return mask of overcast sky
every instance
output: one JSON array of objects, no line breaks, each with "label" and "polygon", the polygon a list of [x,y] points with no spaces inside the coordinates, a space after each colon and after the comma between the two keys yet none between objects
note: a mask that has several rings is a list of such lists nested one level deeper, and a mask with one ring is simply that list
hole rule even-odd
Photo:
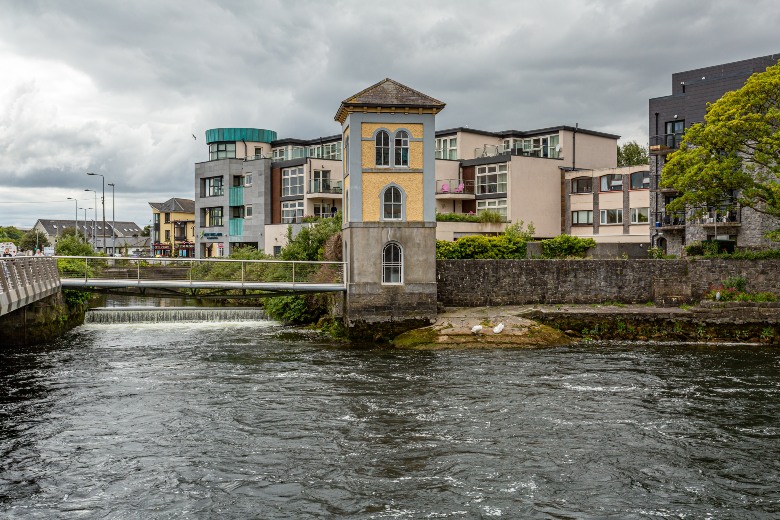
[{"label": "overcast sky", "polygon": [[[570,125],[617,134],[647,145],[648,98],[671,94],[671,73],[780,52],[780,4],[776,1],[667,0],[445,1],[306,1],[194,0],[70,1],[0,0],[0,225],[32,226],[38,218],[75,218],[75,196],[81,207],[94,207],[94,194],[83,189],[101,189],[100,178],[84,174],[95,171],[116,185],[116,218],[144,226],[152,220],[148,201],[161,202],[173,196],[194,198],[194,163],[207,159],[204,130],[219,127],[251,127],[275,130],[280,137],[312,138],[336,134],[340,128],[333,118],[341,100],[388,76],[448,104],[436,120],[439,129],[461,126],[493,131]],[[107,187],[107,219],[111,219],[111,190]]]}]

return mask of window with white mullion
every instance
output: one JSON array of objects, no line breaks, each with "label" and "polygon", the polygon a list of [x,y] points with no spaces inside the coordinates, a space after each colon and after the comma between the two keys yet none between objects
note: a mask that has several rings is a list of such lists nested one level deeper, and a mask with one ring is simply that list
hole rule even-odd
[{"label": "window with white mullion", "polygon": [[282,169],[282,196],[292,196],[303,195],[304,191],[304,180],[303,167],[288,168]]},{"label": "window with white mullion", "polygon": [[477,168],[477,194],[507,193],[507,164],[500,164],[498,165],[491,165],[481,166]]}]

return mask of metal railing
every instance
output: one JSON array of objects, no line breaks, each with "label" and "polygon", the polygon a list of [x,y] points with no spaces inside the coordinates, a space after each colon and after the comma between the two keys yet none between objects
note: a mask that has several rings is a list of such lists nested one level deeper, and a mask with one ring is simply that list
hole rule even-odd
[{"label": "metal railing", "polygon": [[686,222],[686,217],[685,212],[666,212],[665,211],[657,213],[655,223],[656,221],[656,227],[662,227],[685,226]]},{"label": "metal railing", "polygon": [[340,291],[344,289],[344,263],[323,261],[245,260],[214,258],[205,259],[185,258],[114,258],[106,257],[71,256],[56,257],[63,287],[147,287],[291,290],[316,292],[327,291]]},{"label": "metal railing", "polygon": [[56,262],[52,257],[14,257],[14,258],[0,258],[0,315],[10,312],[54,293],[58,291],[61,285]]},{"label": "metal railing", "polygon": [[473,180],[466,181],[457,179],[445,179],[436,181],[436,194],[450,194],[463,195],[461,194],[473,195],[475,191],[475,184]]}]

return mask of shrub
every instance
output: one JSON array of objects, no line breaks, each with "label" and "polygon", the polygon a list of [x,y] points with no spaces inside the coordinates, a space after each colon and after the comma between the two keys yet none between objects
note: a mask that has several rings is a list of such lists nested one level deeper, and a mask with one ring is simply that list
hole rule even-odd
[{"label": "shrub", "polygon": [[572,258],[584,258],[588,249],[595,247],[596,243],[592,238],[581,238],[565,234],[561,234],[555,238],[541,241],[542,254],[542,258],[549,259]]}]

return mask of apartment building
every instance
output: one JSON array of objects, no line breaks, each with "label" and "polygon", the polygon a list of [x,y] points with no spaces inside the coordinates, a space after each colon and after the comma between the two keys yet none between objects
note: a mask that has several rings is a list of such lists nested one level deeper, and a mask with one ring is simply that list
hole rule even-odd
[{"label": "apartment building", "polygon": [[647,165],[588,170],[582,169],[572,169],[564,172],[564,181],[565,205],[563,209],[564,232],[574,236],[593,239],[598,243],[616,243],[649,245],[649,204],[650,172]]},{"label": "apartment building", "polygon": [[149,204],[152,209],[152,224],[151,229],[152,255],[168,257],[194,257],[195,217],[195,207],[193,199],[173,198],[161,203],[150,202]]},{"label": "apartment building", "polygon": [[[667,253],[681,255],[686,244],[699,240],[732,240],[738,248],[760,248],[772,245],[764,236],[765,232],[778,226],[778,222],[749,208],[741,208],[731,203],[736,194],[724,194],[723,204],[717,207],[695,208],[680,212],[667,211],[666,206],[678,196],[677,191],[659,187],[660,176],[668,155],[679,147],[686,129],[694,124],[703,122],[706,111],[707,103],[715,102],[727,92],[741,88],[750,76],[778,63],[780,53],[766,56],[691,70],[672,74],[672,95],[649,99],[649,141],[651,184],[650,196],[651,220],[651,244],[663,248]],[[691,217],[696,209],[703,210],[703,216]]]},{"label": "apartment building", "polygon": [[[565,231],[565,221],[562,217],[562,170],[615,168],[617,164],[617,142],[619,136],[571,126],[558,126],[528,131],[511,130],[498,132],[489,132],[460,127],[436,132],[436,196],[438,213],[478,214],[484,211],[492,211],[503,215],[508,222],[533,223],[538,238],[551,238]],[[451,222],[438,222],[437,238],[449,241],[468,234],[502,231],[505,226]]]},{"label": "apartment building", "polygon": [[[309,221],[333,215],[342,209],[344,175],[342,161],[344,146],[341,134],[307,140],[292,138],[278,139],[275,131],[253,128],[219,128],[206,131],[209,160],[195,164],[195,253],[197,257],[226,256],[237,246],[251,246],[277,255],[287,240],[288,227],[292,226],[294,234]],[[466,235],[500,233],[511,222],[533,223],[539,238],[550,238],[565,231],[566,219],[562,217],[564,204],[562,172],[567,170],[613,168],[617,166],[617,141],[619,136],[572,126],[559,126],[527,131],[512,130],[493,132],[459,127],[435,132],[435,213],[478,214],[488,210],[500,214],[506,221],[501,223],[437,222],[436,239],[453,240]],[[396,143],[364,141],[382,158]]]}]

